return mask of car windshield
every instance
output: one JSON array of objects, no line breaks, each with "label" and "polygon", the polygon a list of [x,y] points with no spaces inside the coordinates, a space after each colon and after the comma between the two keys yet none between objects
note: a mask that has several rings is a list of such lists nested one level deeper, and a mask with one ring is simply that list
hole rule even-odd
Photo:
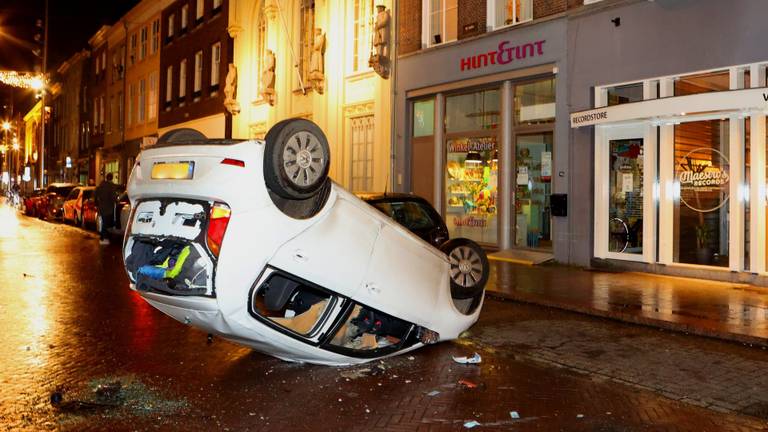
[{"label": "car windshield", "polygon": [[49,188],[49,192],[54,193],[57,195],[62,196],[67,196],[73,190],[75,186],[66,186],[62,187],[54,186]]},{"label": "car windshield", "polygon": [[381,211],[405,227],[410,230],[420,230],[433,228],[436,224],[429,215],[429,212],[425,209],[423,205],[415,201],[390,201],[386,202],[376,202],[372,204]]}]

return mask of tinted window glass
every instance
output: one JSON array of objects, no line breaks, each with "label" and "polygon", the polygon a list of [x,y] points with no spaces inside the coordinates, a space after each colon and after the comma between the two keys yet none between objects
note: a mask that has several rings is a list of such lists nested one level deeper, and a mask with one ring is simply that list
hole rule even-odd
[{"label": "tinted window glass", "polygon": [[67,197],[68,200],[72,200],[77,198],[79,194],[79,190],[77,189],[75,189],[71,191]]},{"label": "tinted window glass", "polygon": [[419,230],[432,228],[436,225],[430,216],[430,212],[420,203],[411,201],[402,201],[400,202],[384,202],[374,203],[374,206],[403,226],[410,230]]},{"label": "tinted window glass", "polygon": [[93,196],[93,190],[91,189],[87,190],[84,190],[83,193],[83,199],[86,200],[91,199]]}]

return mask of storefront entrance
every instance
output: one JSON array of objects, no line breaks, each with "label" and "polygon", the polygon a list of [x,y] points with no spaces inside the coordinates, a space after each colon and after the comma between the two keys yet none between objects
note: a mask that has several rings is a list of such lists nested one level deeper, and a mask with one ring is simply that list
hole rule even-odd
[{"label": "storefront entrance", "polygon": [[552,250],[550,200],[552,176],[552,162],[553,132],[548,132],[532,134],[517,135],[515,145],[515,159],[516,169],[514,195],[515,223],[515,247],[538,248]]}]

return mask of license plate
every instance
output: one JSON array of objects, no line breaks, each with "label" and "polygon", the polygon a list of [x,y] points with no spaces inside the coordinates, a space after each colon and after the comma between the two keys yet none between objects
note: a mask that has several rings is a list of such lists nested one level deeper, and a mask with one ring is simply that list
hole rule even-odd
[{"label": "license plate", "polygon": [[172,163],[158,162],[153,165],[151,176],[152,179],[177,179],[179,180],[192,179],[194,172],[194,162],[190,161],[186,162],[180,162]]}]

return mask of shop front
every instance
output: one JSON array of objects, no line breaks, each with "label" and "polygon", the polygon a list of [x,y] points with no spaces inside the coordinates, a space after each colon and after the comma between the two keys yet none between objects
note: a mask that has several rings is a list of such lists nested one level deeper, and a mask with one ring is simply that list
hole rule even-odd
[{"label": "shop front", "polygon": [[553,193],[566,193],[568,185],[567,110],[562,93],[565,87],[564,19],[556,19],[545,23],[491,33],[483,37],[423,51],[399,59],[397,114],[396,162],[393,175],[400,190],[412,192],[430,200],[444,217],[451,237],[467,237],[491,249],[538,249],[560,255],[567,262],[567,217],[552,215],[550,198]]},{"label": "shop front", "polygon": [[597,86],[594,91],[595,108],[571,114],[571,126],[576,129],[594,127],[594,257],[616,265],[659,272],[731,280],[754,280],[766,275],[766,183],[766,115],[768,111],[767,62],[725,66],[717,69],[650,78],[633,82]]}]

